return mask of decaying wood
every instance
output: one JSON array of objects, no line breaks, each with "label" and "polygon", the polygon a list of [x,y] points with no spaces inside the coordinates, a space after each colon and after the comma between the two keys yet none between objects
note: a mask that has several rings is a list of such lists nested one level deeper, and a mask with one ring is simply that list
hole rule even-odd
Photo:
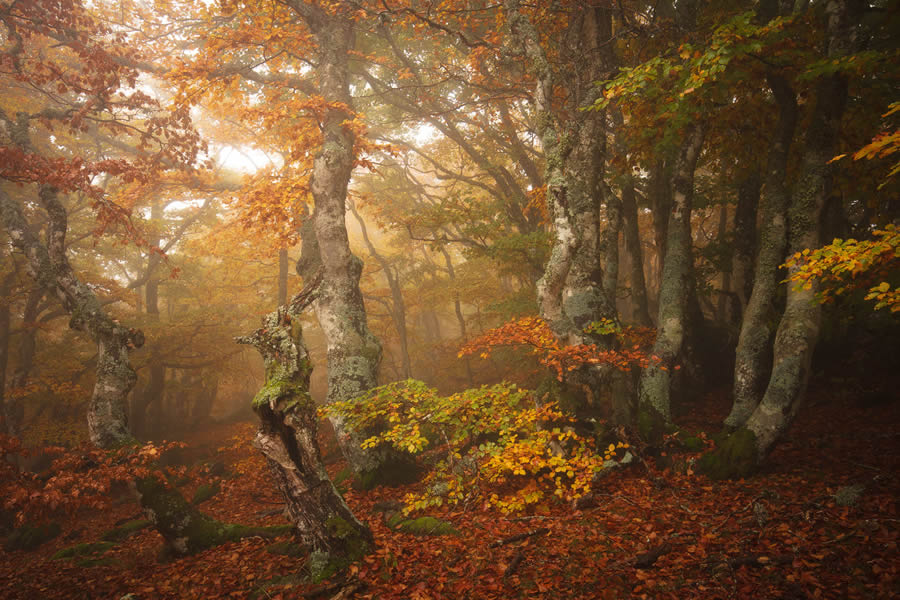
[{"label": "decaying wood", "polygon": [[532,531],[510,536],[497,541],[491,544],[490,547],[497,547],[529,538],[535,536],[544,535],[549,532],[549,528],[540,528]]}]

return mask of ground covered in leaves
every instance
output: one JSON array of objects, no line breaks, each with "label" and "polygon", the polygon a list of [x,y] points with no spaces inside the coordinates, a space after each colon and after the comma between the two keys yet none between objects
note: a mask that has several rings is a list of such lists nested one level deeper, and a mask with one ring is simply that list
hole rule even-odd
[{"label": "ground covered in leaves", "polygon": [[[353,510],[373,528],[378,550],[338,580],[316,585],[303,582],[305,556],[292,556],[289,535],[274,541],[251,538],[171,562],[159,562],[160,536],[151,528],[140,528],[140,509],[125,489],[108,511],[85,511],[62,524],[62,534],[33,551],[0,552],[0,599],[127,598],[411,598],[889,598],[898,596],[898,477],[900,461],[900,404],[888,401],[863,405],[855,395],[816,401],[825,395],[814,393],[765,472],[749,481],[713,482],[691,471],[689,454],[663,454],[609,474],[601,480],[591,501],[579,509],[560,504],[526,514],[505,515],[481,506],[457,506],[428,513],[452,523],[457,535],[413,535],[388,527],[389,508],[416,486],[360,492],[348,489],[344,495]],[[221,520],[252,525],[283,524],[278,495],[259,456],[249,445],[253,424],[237,424],[196,433],[188,441],[192,459],[207,459],[214,474],[183,483],[182,490],[191,499],[204,482],[219,481],[220,490],[201,504],[204,511]],[[684,427],[714,430],[728,409],[724,397],[713,396],[692,409]],[[52,558],[58,551],[80,544],[99,542],[105,533],[110,543],[87,547],[81,556]],[[106,532],[125,524],[132,529],[117,536]],[[342,466],[337,462],[329,466],[335,474]]]}]

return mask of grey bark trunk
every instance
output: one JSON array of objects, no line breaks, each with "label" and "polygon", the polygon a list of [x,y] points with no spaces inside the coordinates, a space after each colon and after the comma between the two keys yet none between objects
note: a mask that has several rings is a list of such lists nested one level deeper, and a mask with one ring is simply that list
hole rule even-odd
[{"label": "grey bark trunk", "polygon": [[685,337],[688,298],[691,288],[692,260],[691,214],[694,184],[694,174],[703,144],[705,131],[704,124],[696,123],[688,127],[673,170],[672,183],[672,206],[668,221],[666,248],[664,255],[664,267],[660,291],[657,338],[652,353],[660,362],[651,364],[642,372],[639,387],[639,425],[642,434],[649,439],[661,436],[660,422],[667,423],[671,420],[670,389],[671,371],[676,365]]},{"label": "grey bark trunk", "polygon": [[[606,184],[603,180],[606,148],[605,113],[594,110],[581,110],[593,106],[598,92],[593,82],[601,78],[603,69],[611,69],[615,60],[611,53],[611,13],[602,7],[579,7],[570,14],[569,30],[560,51],[573,67],[571,74],[576,80],[565,82],[572,90],[566,115],[562,116],[554,101],[553,91],[559,82],[559,73],[543,48],[537,31],[516,0],[506,0],[504,4],[513,41],[523,47],[529,68],[535,79],[533,96],[537,117],[537,126],[546,162],[547,201],[554,235],[550,256],[537,287],[539,312],[556,336],[566,345],[595,344],[602,349],[614,348],[617,343],[613,336],[598,336],[584,331],[593,322],[603,320],[619,322],[613,299],[606,291],[615,287],[618,229],[621,220],[618,199],[608,195],[606,206],[613,221],[604,233],[600,218]],[[610,390],[613,418],[628,421],[628,402],[607,365],[596,365],[571,372],[567,378],[574,384],[598,392],[604,388]],[[612,260],[615,264],[603,264],[604,259]],[[606,278],[605,268],[613,272]]]},{"label": "grey bark trunk", "polygon": [[88,332],[98,345],[98,355],[95,384],[89,407],[88,424],[91,441],[100,447],[107,448],[129,443],[133,439],[127,427],[126,406],[127,397],[137,378],[128,359],[129,349],[143,344],[143,333],[120,326],[107,315],[91,290],[78,280],[65,255],[66,213],[58,199],[56,190],[48,186],[42,186],[39,193],[40,201],[49,216],[47,247],[38,242],[30,231],[19,204],[0,189],[0,212],[12,242],[26,256],[28,272],[39,285],[54,292],[70,317],[70,328]]},{"label": "grey bark trunk", "polygon": [[[314,158],[310,185],[315,207],[313,218],[318,257],[323,269],[323,279],[314,308],[327,342],[328,384],[327,400],[331,402],[354,398],[376,385],[378,368],[382,353],[380,344],[369,328],[359,283],[363,264],[351,251],[345,222],[347,190],[355,159],[354,133],[343,124],[351,116],[352,100],[349,89],[350,76],[348,58],[354,42],[353,20],[348,17],[330,14],[318,5],[292,1],[289,6],[305,20],[316,40],[316,69],[319,91],[326,100],[336,104],[325,111],[320,123],[323,138]],[[342,421],[338,418],[332,420],[343,453],[357,474],[374,471],[381,464],[377,456],[360,448],[360,432],[347,432]],[[298,271],[308,270],[298,264]]]},{"label": "grey bark trunk", "polygon": [[[808,380],[812,355],[818,337],[821,306],[815,299],[815,286],[808,290],[788,286],[785,311],[779,323],[773,348],[773,366],[764,395],[742,426],[724,441],[718,451],[703,458],[699,467],[711,476],[719,478],[746,476],[758,467],[790,424],[800,408]],[[830,161],[837,151],[841,120],[847,100],[847,82],[843,73],[828,75],[816,86],[815,103],[805,136],[804,150],[800,163],[800,175],[793,189],[788,207],[788,254],[820,246],[820,216],[830,188]],[[849,54],[859,43],[857,25],[862,6],[859,2],[844,0],[830,0],[825,4],[828,58],[835,58]]]},{"label": "grey bark trunk", "polygon": [[724,423],[727,429],[734,430],[743,425],[760,401],[770,371],[771,341],[778,313],[776,305],[779,287],[778,267],[784,260],[787,231],[787,217],[786,212],[790,194],[787,188],[786,177],[789,153],[797,120],[797,108],[795,94],[783,77],[771,73],[769,83],[779,108],[779,115],[766,166],[765,191],[762,200],[762,225],[751,295],[743,315],[741,330],[736,350],[732,408]]},{"label": "grey bark trunk", "polygon": [[390,312],[392,321],[397,332],[401,359],[401,375],[404,380],[412,377],[411,360],[410,361],[406,315],[406,309],[401,286],[397,275],[393,270],[392,265],[384,258],[371,241],[369,237],[366,223],[351,202],[350,209],[360,226],[364,242],[371,256],[378,262],[381,267],[391,293],[391,301]]},{"label": "grey bark trunk", "polygon": [[652,326],[652,320],[650,316],[644,270],[643,257],[638,220],[637,204],[633,177],[628,175],[623,183],[622,198],[623,232],[625,244],[625,250],[628,255],[630,267],[629,275],[631,291],[632,311],[632,318],[635,323],[642,326]]}]

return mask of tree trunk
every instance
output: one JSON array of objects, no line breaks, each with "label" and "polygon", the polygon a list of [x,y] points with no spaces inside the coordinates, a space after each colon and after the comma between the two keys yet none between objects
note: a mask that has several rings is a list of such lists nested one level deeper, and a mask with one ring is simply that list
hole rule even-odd
[{"label": "tree trunk", "polygon": [[151,475],[132,482],[133,490],[136,494],[147,518],[164,539],[164,549],[169,556],[187,556],[230,541],[236,541],[250,536],[271,537],[283,533],[283,527],[251,527],[235,524],[223,523],[207,515],[188,503],[180,492],[166,484],[159,475]]},{"label": "tree trunk", "polygon": [[659,296],[661,290],[666,250],[666,242],[668,235],[669,215],[671,211],[672,200],[671,193],[671,186],[667,184],[666,174],[667,170],[666,161],[658,160],[651,170],[648,185],[648,198],[650,203],[653,226],[653,237],[656,260],[656,268],[652,270],[652,287],[655,292],[655,309],[654,313],[658,314],[660,305]]},{"label": "tree trunk", "polygon": [[20,395],[27,383],[33,367],[36,350],[36,337],[38,329],[38,316],[42,310],[41,301],[46,293],[44,289],[36,285],[31,288],[27,296],[22,317],[22,332],[19,336],[16,367],[10,380],[9,390],[15,391],[15,396],[8,398],[6,408],[7,425],[10,435],[18,435],[24,422],[25,412],[25,399]]},{"label": "tree trunk", "polygon": [[738,187],[738,198],[733,225],[734,239],[731,266],[732,287],[740,308],[739,319],[745,314],[754,283],[753,275],[754,257],[756,250],[757,212],[760,198],[761,186],[761,179],[756,168],[741,181]]},{"label": "tree trunk", "polygon": [[98,346],[98,354],[95,385],[89,407],[88,424],[91,441],[101,448],[115,447],[133,441],[127,426],[126,407],[127,397],[136,380],[136,375],[129,362],[129,348],[143,345],[143,334],[139,331],[127,329],[113,321],[105,312],[91,289],[78,280],[65,255],[65,238],[67,227],[67,216],[54,188],[45,185],[40,188],[39,198],[48,215],[48,243],[46,247],[38,242],[30,230],[18,203],[0,189],[0,211],[12,243],[26,255],[28,272],[39,285],[55,293],[70,316],[70,328],[89,332]]},{"label": "tree trunk", "polygon": [[622,197],[623,231],[626,252],[629,257],[630,267],[629,277],[630,281],[633,321],[638,325],[648,327],[652,326],[652,321],[649,310],[639,226],[637,206],[633,175],[628,174],[623,184]]},{"label": "tree trunk", "polygon": [[641,433],[646,439],[655,440],[663,434],[662,426],[671,421],[670,390],[671,370],[675,368],[682,349],[687,321],[688,295],[691,289],[692,257],[691,215],[694,186],[694,174],[704,140],[705,128],[703,123],[696,123],[688,127],[674,167],[672,179],[672,207],[669,216],[663,274],[660,291],[657,337],[652,353],[660,362],[650,364],[641,374],[639,389],[639,416],[638,425]]},{"label": "tree trunk", "polygon": [[[454,266],[450,255],[445,246],[441,246],[441,251],[444,257],[448,275],[454,288],[453,296],[454,304],[454,309],[460,331],[460,337],[463,345],[468,342],[467,327],[465,317],[463,313],[459,292],[456,288],[456,276]],[[475,383],[469,355],[465,355],[464,360],[468,385],[472,387]]]},{"label": "tree trunk", "polygon": [[[741,427],[726,439],[719,449],[703,458],[699,467],[713,478],[745,477],[758,467],[790,424],[800,408],[808,379],[812,355],[818,336],[821,306],[815,299],[816,286],[806,289],[788,286],[785,311],[779,323],[774,343],[772,372],[762,399]],[[799,177],[793,189],[788,209],[788,250],[790,254],[820,246],[820,217],[830,186],[830,161],[837,151],[841,120],[848,95],[847,81],[843,73],[828,75],[816,87],[815,104],[805,137]],[[861,3],[845,0],[831,0],[824,6],[827,20],[828,58],[832,59],[847,55],[857,46],[858,20],[861,14]]]},{"label": "tree trunk", "polygon": [[[159,305],[159,280],[154,276],[161,257],[156,253],[151,251],[148,256],[147,272],[148,278],[145,287],[145,310],[155,335],[151,336],[150,353],[148,364],[148,379],[143,391],[141,400],[145,410],[140,414],[139,421],[133,429],[134,433],[157,435],[166,429],[163,422],[165,412],[163,404],[165,396],[166,370],[162,362],[161,341],[158,336],[160,316]],[[151,219],[154,232],[148,241],[151,248],[157,247],[160,242],[159,230],[164,215],[162,203],[157,200],[151,205]]]},{"label": "tree trunk", "polygon": [[[515,0],[506,0],[505,5],[512,39],[523,47],[529,68],[535,80],[533,96],[539,135],[546,162],[547,201],[554,235],[550,256],[537,287],[540,314],[557,337],[566,345],[595,344],[602,349],[614,348],[618,344],[613,335],[601,336],[584,331],[592,322],[604,320],[619,322],[613,299],[604,288],[614,288],[613,275],[605,278],[605,269],[615,266],[602,263],[605,258],[616,261],[619,218],[618,199],[607,198],[607,207],[614,222],[603,232],[600,216],[606,184],[603,180],[606,149],[605,113],[592,109],[598,93],[594,81],[602,78],[604,69],[613,69],[615,58],[611,52],[611,12],[603,7],[577,7],[569,16],[569,31],[565,37],[569,44],[562,43],[559,50],[571,68],[571,72],[554,71],[555,66],[542,46],[540,37],[529,17],[520,11],[520,3]],[[628,398],[620,397],[620,388],[608,365],[594,365],[568,373],[567,380],[579,389],[592,390],[585,403],[585,409],[597,394],[610,397],[613,414],[629,413],[619,405],[627,404]],[[554,90],[561,76],[575,78],[565,84],[573,89],[566,107],[561,111],[554,103]]]},{"label": "tree trunk", "polygon": [[287,248],[280,248],[278,256],[278,280],[277,305],[280,306],[287,302],[288,275],[289,267],[288,252]]},{"label": "tree trunk", "polygon": [[[328,384],[327,401],[331,402],[351,399],[376,386],[378,369],[382,352],[380,344],[369,328],[359,281],[362,273],[362,261],[351,253],[345,221],[347,190],[355,159],[354,134],[344,123],[353,116],[348,57],[354,46],[354,25],[350,16],[330,13],[319,5],[292,0],[288,5],[306,22],[316,41],[316,72],[320,94],[331,104],[322,114],[319,124],[323,139],[314,157],[310,185],[315,207],[312,222],[315,233],[315,244],[304,239],[304,255],[297,272],[306,273],[318,262],[322,265],[323,277],[314,308],[327,343]],[[358,475],[375,472],[382,464],[384,458],[360,448],[363,432],[348,432],[340,418],[332,418],[332,422],[342,451],[350,466]]]},{"label": "tree trunk", "polygon": [[767,162],[762,211],[762,226],[751,295],[743,314],[741,330],[736,350],[732,408],[725,422],[726,428],[732,431],[743,425],[758,405],[770,370],[771,343],[778,312],[776,305],[779,287],[778,267],[784,260],[787,230],[787,218],[786,213],[789,197],[786,180],[789,153],[797,119],[797,106],[794,92],[783,77],[771,73],[768,80],[779,108],[779,115]]},{"label": "tree trunk", "polygon": [[409,350],[405,303],[400,283],[397,275],[392,269],[391,265],[378,251],[370,239],[365,221],[357,211],[354,205],[351,201],[350,210],[359,224],[364,242],[371,256],[378,262],[381,267],[391,293],[391,299],[390,314],[398,336],[401,358],[401,377],[408,380],[412,375]]},{"label": "tree trunk", "polygon": [[[723,266],[723,270],[721,274],[721,284],[716,304],[715,319],[721,323],[726,324],[730,322],[730,317],[733,313],[731,292],[732,282],[730,264]],[[719,218],[717,230],[717,242],[723,246],[727,243],[728,204],[722,203],[719,208]]]},{"label": "tree trunk", "polygon": [[5,276],[0,284],[0,410],[0,416],[3,422],[2,432],[13,437],[17,433],[13,427],[13,421],[11,411],[11,402],[6,390],[7,372],[10,342],[11,300],[12,285],[15,275],[15,270]]},{"label": "tree trunk", "polygon": [[255,346],[263,357],[266,373],[266,383],[253,400],[253,408],[262,422],[253,443],[265,456],[285,500],[289,517],[301,539],[313,549],[327,553],[336,561],[351,561],[371,551],[373,544],[372,532],[355,518],[329,479],[321,460],[317,439],[317,409],[309,394],[309,380],[312,368],[302,337],[300,318],[302,311],[317,298],[319,279],[305,282],[305,289],[290,302],[265,317],[262,327],[250,335],[238,338],[238,342]]}]

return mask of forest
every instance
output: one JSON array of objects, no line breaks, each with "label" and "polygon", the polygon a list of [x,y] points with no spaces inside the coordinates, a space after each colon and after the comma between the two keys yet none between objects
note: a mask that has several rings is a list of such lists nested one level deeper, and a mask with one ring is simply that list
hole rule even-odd
[{"label": "forest", "polygon": [[900,2],[881,0],[0,0],[0,599],[346,599],[898,598],[900,468]]}]

